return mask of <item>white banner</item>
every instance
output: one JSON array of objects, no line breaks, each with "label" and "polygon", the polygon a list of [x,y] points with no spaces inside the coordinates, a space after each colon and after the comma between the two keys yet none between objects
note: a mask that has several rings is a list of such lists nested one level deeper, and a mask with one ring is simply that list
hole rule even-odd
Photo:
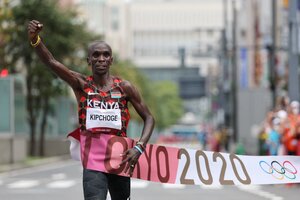
[{"label": "white banner", "polygon": [[[247,185],[296,183],[300,183],[300,156],[249,156],[199,150],[191,149],[170,147],[152,144],[148,144],[145,151],[140,157],[133,174],[134,178],[163,183],[198,185]],[[129,176],[124,173],[125,165],[119,166],[123,158],[119,155],[135,145],[135,141],[129,138],[103,134],[86,134],[80,133],[80,140],[70,140],[73,142],[81,143],[81,155],[77,147],[73,145],[72,153],[73,157],[78,159],[80,156],[84,168],[116,174],[123,176]],[[75,136],[74,131],[70,136]]]}]

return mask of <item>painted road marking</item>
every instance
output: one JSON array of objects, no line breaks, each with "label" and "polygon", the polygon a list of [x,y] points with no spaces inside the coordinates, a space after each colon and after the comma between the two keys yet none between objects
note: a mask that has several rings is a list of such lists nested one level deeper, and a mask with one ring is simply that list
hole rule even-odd
[{"label": "painted road marking", "polygon": [[66,177],[66,174],[62,173],[58,173],[56,174],[52,174],[51,177],[53,180],[57,180],[66,179],[67,175]]},{"label": "painted road marking", "polygon": [[142,188],[146,188],[149,184],[149,182],[148,181],[144,181],[132,180],[131,183],[131,188],[138,189]]},{"label": "painted road marking", "polygon": [[240,185],[236,187],[239,188],[241,190],[255,195],[258,196],[271,200],[283,200],[284,198],[271,193],[266,191],[261,190],[261,186],[255,185],[251,185],[243,186],[245,185]]},{"label": "painted road marking", "polygon": [[34,187],[38,185],[39,185],[39,181],[35,180],[21,180],[19,181],[18,181],[8,184],[7,187],[13,189],[24,189]]},{"label": "painted road marking", "polygon": [[58,180],[60,181],[55,181],[48,184],[47,185],[48,188],[57,188],[55,189],[64,188],[68,188],[74,186],[76,183],[76,181],[72,180]]},{"label": "painted road marking", "polygon": [[200,185],[200,188],[205,189],[216,190],[223,189],[223,186],[221,185]]},{"label": "painted road marking", "polygon": [[186,185],[180,184],[169,184],[165,183],[161,185],[164,187],[162,188],[169,189],[183,189],[187,186]]}]

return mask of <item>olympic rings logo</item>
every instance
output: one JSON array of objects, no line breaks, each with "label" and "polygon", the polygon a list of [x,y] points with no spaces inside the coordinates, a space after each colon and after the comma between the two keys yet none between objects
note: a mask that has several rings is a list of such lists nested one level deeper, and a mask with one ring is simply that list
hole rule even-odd
[{"label": "olympic rings logo", "polygon": [[270,174],[275,178],[279,180],[283,180],[284,176],[285,177],[291,180],[296,179],[297,170],[294,166],[290,161],[284,161],[282,165],[277,161],[272,161],[271,164],[269,164],[265,161],[260,161],[259,164],[261,168],[265,173]]}]

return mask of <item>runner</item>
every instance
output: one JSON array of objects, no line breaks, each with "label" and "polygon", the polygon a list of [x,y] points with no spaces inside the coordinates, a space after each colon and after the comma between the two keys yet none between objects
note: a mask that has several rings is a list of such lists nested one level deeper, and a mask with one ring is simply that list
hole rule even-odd
[{"label": "runner", "polygon": [[123,80],[117,77],[110,75],[110,67],[113,62],[113,59],[111,47],[103,41],[96,41],[90,44],[88,48],[88,53],[87,62],[92,68],[92,76],[87,76],[70,70],[64,65],[55,59],[44,44],[39,34],[43,26],[38,20],[31,20],[28,25],[28,35],[30,43],[43,63],[48,67],[72,88],[77,99],[79,111],[78,113],[80,129],[77,133],[80,133],[80,139],[85,138],[85,145],[81,145],[81,157],[83,168],[83,188],[85,200],[105,200],[109,190],[112,200],[123,200],[130,199],[130,178],[125,176],[119,176],[89,169],[88,170],[87,163],[97,160],[97,154],[90,149],[97,148],[93,146],[89,139],[100,137],[100,134],[111,134],[126,137],[127,126],[130,118],[127,103],[131,103],[144,122],[144,126],[139,140],[133,148],[128,150],[123,153],[124,158],[120,165],[126,165],[125,172],[132,176],[135,165],[143,152],[146,144],[149,140],[153,130],[154,124],[154,119],[147,106],[142,99],[138,91],[129,81]]}]

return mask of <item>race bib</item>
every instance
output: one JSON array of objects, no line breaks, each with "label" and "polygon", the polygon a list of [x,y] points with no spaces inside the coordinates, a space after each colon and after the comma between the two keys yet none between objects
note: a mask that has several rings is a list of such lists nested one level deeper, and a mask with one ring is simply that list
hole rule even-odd
[{"label": "race bib", "polygon": [[86,124],[86,128],[89,129],[102,127],[115,129],[120,130],[121,130],[122,125],[121,120],[121,113],[120,109],[109,109],[91,108],[87,108]]}]

